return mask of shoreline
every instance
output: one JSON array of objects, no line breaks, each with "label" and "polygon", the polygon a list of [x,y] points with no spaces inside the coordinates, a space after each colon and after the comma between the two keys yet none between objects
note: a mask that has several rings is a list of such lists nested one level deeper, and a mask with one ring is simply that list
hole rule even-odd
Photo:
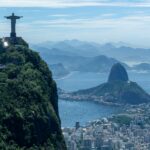
[{"label": "shoreline", "polygon": [[72,101],[73,103],[73,101],[77,102],[81,102],[86,101],[97,103],[97,104],[101,104],[107,106],[114,106],[116,107],[125,106],[123,107],[127,106],[127,105],[115,103],[113,103],[101,101],[89,99],[80,99],[80,100],[72,98],[64,98],[66,97],[62,98],[64,97],[59,97],[60,100],[68,101]]},{"label": "shoreline", "polygon": [[[108,118],[113,116],[114,115],[122,113],[123,108],[116,106],[112,106],[101,104],[97,104],[97,102],[93,102],[89,100],[83,101],[76,101],[61,99],[59,99],[59,107],[66,106],[65,109],[67,106],[67,111],[63,109],[61,109],[60,113],[63,110],[63,114],[67,115],[65,117],[61,115],[60,115],[62,122],[62,128],[72,128],[74,127],[76,122],[81,122],[79,123],[83,126],[86,126],[90,122],[104,118]],[[73,117],[71,120],[72,115],[70,115],[70,113],[72,114],[72,111],[74,115],[78,115],[73,119]],[[69,124],[68,121],[66,119],[66,118],[70,118]],[[87,119],[82,119],[83,116],[84,117]],[[68,110],[69,106],[71,108]],[[88,112],[86,115],[86,111],[88,111]],[[78,106],[77,110],[76,107],[76,106]],[[73,111],[76,110],[77,112],[75,112]],[[93,107],[94,109],[94,110],[92,109]],[[80,117],[81,114],[82,117],[81,117]],[[79,109],[80,107],[80,111]],[[79,112],[78,114],[78,110]]]},{"label": "shoreline", "polygon": [[[130,107],[135,107],[140,106],[145,104],[147,103],[135,104],[137,105],[127,104],[121,104],[117,103],[107,102],[101,100],[101,101],[90,98],[82,99],[81,97],[80,99],[69,97],[63,97],[59,95],[58,98],[59,96],[59,100],[61,100],[73,102],[82,102],[86,101],[91,102],[102,105],[106,106],[121,107],[124,109],[126,109]],[[150,102],[148,103],[146,104],[149,104]]]},{"label": "shoreline", "polygon": [[61,80],[63,80],[69,77],[75,73],[79,71],[73,71],[68,74],[64,76],[59,78],[60,77],[57,78],[55,78],[53,79],[57,81],[58,79],[58,81]]}]

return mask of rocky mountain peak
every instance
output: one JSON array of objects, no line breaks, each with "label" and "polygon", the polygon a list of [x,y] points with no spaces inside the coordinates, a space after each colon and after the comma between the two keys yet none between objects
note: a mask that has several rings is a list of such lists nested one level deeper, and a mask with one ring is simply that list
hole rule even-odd
[{"label": "rocky mountain peak", "polygon": [[128,80],[128,75],[126,70],[123,65],[119,64],[121,63],[117,63],[113,65],[110,72],[108,80],[108,82],[119,81],[128,81],[129,79]]}]

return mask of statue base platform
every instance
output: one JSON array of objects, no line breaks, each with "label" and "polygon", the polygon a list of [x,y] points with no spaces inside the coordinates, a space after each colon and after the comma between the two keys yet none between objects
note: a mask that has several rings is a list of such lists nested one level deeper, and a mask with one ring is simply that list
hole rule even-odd
[{"label": "statue base platform", "polygon": [[21,37],[4,37],[3,40],[9,43],[7,44],[11,46],[12,45],[13,46],[14,45],[18,45],[22,46],[29,47],[28,43]]}]

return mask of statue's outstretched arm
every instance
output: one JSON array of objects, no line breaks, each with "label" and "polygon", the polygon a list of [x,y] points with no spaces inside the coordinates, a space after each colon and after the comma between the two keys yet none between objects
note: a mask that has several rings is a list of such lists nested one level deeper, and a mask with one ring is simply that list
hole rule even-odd
[{"label": "statue's outstretched arm", "polygon": [[6,19],[11,19],[11,16],[5,16]]},{"label": "statue's outstretched arm", "polygon": [[16,16],[16,20],[17,19],[23,18],[23,16]]}]

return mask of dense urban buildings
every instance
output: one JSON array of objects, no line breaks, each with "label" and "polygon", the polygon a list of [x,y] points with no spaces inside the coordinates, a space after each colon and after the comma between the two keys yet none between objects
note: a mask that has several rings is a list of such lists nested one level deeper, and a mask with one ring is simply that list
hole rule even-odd
[{"label": "dense urban buildings", "polygon": [[146,150],[150,149],[150,108],[150,104],[141,104],[143,105],[135,106],[128,106],[124,112],[124,113],[110,117],[111,118],[105,118],[88,123],[87,125],[83,127],[79,127],[79,126],[78,122],[75,127],[76,128],[65,128],[63,129],[63,133],[65,138],[68,149],[69,150]]}]

